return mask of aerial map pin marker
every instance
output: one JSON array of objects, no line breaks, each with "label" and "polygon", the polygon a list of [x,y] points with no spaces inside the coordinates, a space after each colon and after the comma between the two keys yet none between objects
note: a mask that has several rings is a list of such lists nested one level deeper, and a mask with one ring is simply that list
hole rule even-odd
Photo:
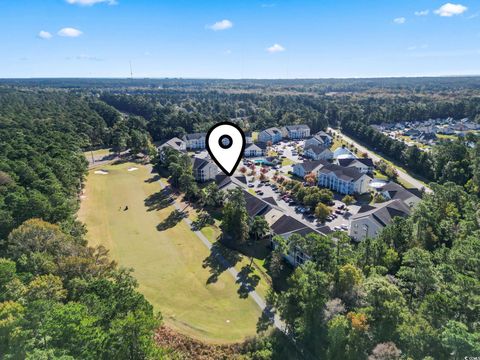
[{"label": "aerial map pin marker", "polygon": [[223,122],[215,125],[209,130],[206,136],[206,147],[211,157],[220,168],[226,175],[231,176],[234,172],[239,163],[244,151],[246,139],[243,131],[235,124],[227,122]]}]

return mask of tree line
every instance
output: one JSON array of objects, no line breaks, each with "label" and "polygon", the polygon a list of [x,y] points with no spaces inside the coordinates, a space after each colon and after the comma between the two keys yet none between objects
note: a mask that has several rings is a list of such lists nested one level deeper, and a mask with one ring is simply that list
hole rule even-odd
[{"label": "tree line", "polygon": [[99,107],[81,96],[57,91],[20,91],[0,89],[0,359],[15,359],[159,359],[169,355],[153,343],[153,332],[161,322],[161,317],[137,290],[137,284],[129,270],[120,268],[109,259],[107,250],[102,247],[91,248],[87,245],[84,226],[76,220],[78,198],[87,169],[87,162],[81,150],[94,146],[104,146],[110,142],[113,127],[122,121],[117,111],[106,106]]}]

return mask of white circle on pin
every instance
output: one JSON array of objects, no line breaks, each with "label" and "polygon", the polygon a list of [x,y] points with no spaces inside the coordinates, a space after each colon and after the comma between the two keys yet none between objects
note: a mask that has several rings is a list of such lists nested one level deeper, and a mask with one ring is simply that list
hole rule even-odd
[{"label": "white circle on pin", "polygon": [[231,176],[235,171],[240,161],[244,151],[245,145],[245,136],[242,130],[235,124],[227,122],[223,122],[215,125],[208,131],[206,138],[206,146],[210,155],[215,162],[226,175]]}]

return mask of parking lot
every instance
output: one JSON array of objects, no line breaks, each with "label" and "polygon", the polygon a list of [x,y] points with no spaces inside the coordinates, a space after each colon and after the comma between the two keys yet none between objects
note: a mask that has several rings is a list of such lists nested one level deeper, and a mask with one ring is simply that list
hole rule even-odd
[{"label": "parking lot", "polygon": [[[273,182],[267,183],[261,183],[258,177],[261,168],[260,164],[255,166],[256,174],[255,181],[251,182],[252,176],[247,175],[248,185],[242,185],[261,198],[267,198],[272,197],[280,208],[288,215],[312,227],[319,227],[328,226],[331,230],[348,231],[350,218],[359,211],[360,205],[350,205],[347,211],[342,211],[338,208],[346,205],[341,202],[342,195],[335,193],[334,205],[331,207],[332,211],[332,219],[324,223],[318,222],[314,215],[307,212],[309,211],[298,204],[283,200],[280,191],[276,188]],[[303,147],[303,141],[283,141],[272,146],[272,150],[276,152],[281,160],[288,159],[294,163],[298,163],[304,161],[294,149],[298,146]],[[292,164],[275,167],[269,166],[268,170],[265,174],[270,181],[277,171],[281,174],[286,177],[292,169]],[[245,158],[239,169],[247,163],[252,163],[261,158]],[[208,156],[208,152],[205,150],[197,152],[196,156],[204,158]],[[237,169],[237,176],[241,174]]]},{"label": "parking lot", "polygon": [[[340,200],[342,196],[337,194],[332,207],[332,219],[323,223],[319,222],[312,213],[300,205],[282,198],[282,195],[273,182],[269,183],[262,183],[256,177],[255,181],[251,182],[252,176],[247,176],[249,182],[246,187],[254,191],[261,198],[273,197],[281,209],[288,215],[313,227],[320,227],[327,226],[332,230],[348,231],[350,221],[350,217],[357,213],[360,207],[357,205],[349,205],[348,211],[340,210],[339,207],[345,208],[345,204]],[[280,143],[274,149],[281,150],[286,158],[290,159],[295,162],[299,162],[303,161],[297,154],[293,153],[293,146]],[[272,179],[273,175],[278,171],[286,176],[292,169],[292,164],[275,169],[271,166],[266,174],[268,179]],[[260,166],[256,166],[257,174]],[[251,159],[246,159],[246,161],[255,161]]]}]

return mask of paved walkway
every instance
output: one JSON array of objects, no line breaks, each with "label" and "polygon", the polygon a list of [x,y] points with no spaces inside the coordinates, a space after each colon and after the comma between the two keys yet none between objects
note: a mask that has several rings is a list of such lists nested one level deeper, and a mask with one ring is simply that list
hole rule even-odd
[{"label": "paved walkway", "polygon": [[[327,128],[332,132],[341,136],[346,141],[351,143],[358,148],[360,152],[364,152],[368,154],[371,159],[376,162],[382,159],[382,158],[370,150],[361,145],[357,142],[351,138],[345,135],[339,131],[331,128]],[[398,177],[413,185],[413,186],[419,190],[423,188],[427,192],[433,192],[421,182],[402,170],[397,167],[395,167],[398,174]]]},{"label": "paved walkway", "polygon": [[[227,269],[228,273],[233,277],[235,281],[240,282],[242,281],[239,275],[239,273],[220,253],[215,254],[217,258]],[[212,249],[212,245],[210,241],[199,231],[194,231],[192,228],[192,222],[189,218],[184,218],[183,220],[197,236],[207,248],[211,251]],[[249,295],[255,302],[263,312],[266,308],[266,302],[255,290],[249,291]],[[280,330],[284,332],[285,326],[277,315],[274,315],[274,325]],[[180,211],[184,211],[177,202],[175,202],[175,208]],[[160,179],[159,182],[162,189],[166,187],[165,186]]]}]

